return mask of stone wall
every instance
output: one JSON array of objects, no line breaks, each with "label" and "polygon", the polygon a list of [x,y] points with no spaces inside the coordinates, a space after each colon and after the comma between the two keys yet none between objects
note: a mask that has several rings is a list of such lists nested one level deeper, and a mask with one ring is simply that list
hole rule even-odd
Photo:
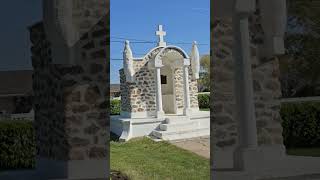
[{"label": "stone wall", "polygon": [[[133,61],[133,66],[136,73],[134,74],[135,80],[132,84],[125,81],[125,75],[122,68],[119,72],[120,74],[121,94],[121,112],[134,112],[132,113],[140,112],[151,112],[151,114],[155,114],[156,110],[156,89],[155,74],[154,70],[148,68],[148,62],[155,58],[162,48],[156,48],[147,54],[145,58]],[[176,97],[176,103],[178,109],[183,109],[184,105],[183,88],[183,72],[182,68],[177,68],[174,72],[174,82]],[[190,100],[191,108],[198,108],[198,99],[197,92],[198,94],[197,80],[192,80],[192,71],[190,65],[189,74]],[[172,50],[164,52],[164,54],[172,53]],[[181,57],[180,52],[174,50],[176,54],[177,52]]]},{"label": "stone wall", "polygon": [[[176,96],[176,100],[177,108],[179,109],[183,109],[184,105],[184,91],[183,72],[183,68],[177,68],[175,71],[175,84]],[[190,104],[191,108],[193,108],[197,109],[199,107],[198,104],[198,91],[197,80],[194,80],[192,77],[192,72],[191,67],[190,65],[189,72],[189,86]]]},{"label": "stone wall", "polygon": [[[234,85],[234,61],[232,56],[233,40],[232,19],[215,19],[212,25],[211,24],[213,40],[211,43],[213,49],[212,54],[213,60],[211,64],[212,78],[213,80],[211,85],[212,89],[211,97],[212,101],[211,114],[211,120],[213,147],[216,151],[223,148],[234,148],[237,144],[238,140],[237,127],[237,122],[235,108]],[[279,70],[277,57],[268,60],[258,57],[258,50],[259,44],[263,43],[262,35],[263,35],[262,29],[259,23],[259,16],[256,14],[250,18],[250,30],[252,59],[253,83],[257,125],[258,141],[258,145],[282,145],[282,131],[280,113],[280,103],[278,100],[281,96],[281,91],[279,79]]]},{"label": "stone wall", "polygon": [[125,82],[125,76],[122,69],[120,72],[121,94],[121,99],[122,103],[121,110],[125,112],[131,112],[135,113],[140,112],[154,112],[156,111],[155,102],[156,92],[155,85],[155,81],[154,79],[155,75],[154,71],[149,70],[146,63],[134,74],[135,80],[133,83]]},{"label": "stone wall", "polygon": [[104,0],[73,0],[73,5],[72,14],[74,26],[76,27],[77,31],[79,31],[81,35],[89,31],[105,14],[108,9],[108,1]]},{"label": "stone wall", "polygon": [[38,154],[42,157],[46,157],[50,159],[67,160],[99,159],[107,157],[108,150],[106,149],[109,134],[105,131],[109,128],[108,113],[107,108],[109,104],[107,96],[109,95],[108,90],[106,85],[109,81],[108,69],[109,65],[106,61],[109,48],[107,45],[107,16],[105,16],[87,32],[86,31],[76,45],[81,47],[80,54],[81,59],[79,64],[75,65],[53,64],[51,56],[51,47],[44,30],[43,23],[37,23],[30,28],[30,37],[32,44],[32,63],[34,71],[33,78],[35,121]]}]

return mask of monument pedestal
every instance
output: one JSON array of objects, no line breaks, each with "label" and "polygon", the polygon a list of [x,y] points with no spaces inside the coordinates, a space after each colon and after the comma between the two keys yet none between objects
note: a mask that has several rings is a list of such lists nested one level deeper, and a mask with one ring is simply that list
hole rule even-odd
[{"label": "monument pedestal", "polygon": [[260,161],[261,163],[261,150],[260,152],[258,148],[239,148],[235,150],[234,155],[234,168],[238,170],[243,170],[249,172],[254,172],[258,171],[258,165]]},{"label": "monument pedestal", "polygon": [[[316,157],[294,156],[286,155],[285,151],[285,147],[282,145],[263,145],[256,148],[248,149],[240,148],[235,150],[233,154],[234,155],[233,162],[234,167],[230,166],[232,163],[228,162],[228,166],[222,162],[221,166],[218,161],[214,161],[214,167],[212,170],[212,172],[214,179],[225,180],[235,179],[240,180],[258,180],[262,179],[266,180],[276,178],[284,178],[305,179],[310,177],[310,179],[315,178],[320,178],[320,165],[320,158]],[[223,154],[223,152],[218,151],[215,156],[219,157],[219,154]],[[230,153],[223,155],[225,156],[230,156]],[[223,157],[220,159],[228,159]]]}]

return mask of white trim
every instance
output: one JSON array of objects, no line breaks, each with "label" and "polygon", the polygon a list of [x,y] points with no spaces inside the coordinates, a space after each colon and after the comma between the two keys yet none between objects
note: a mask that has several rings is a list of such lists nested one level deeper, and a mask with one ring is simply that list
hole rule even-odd
[{"label": "white trim", "polygon": [[[200,112],[200,110],[197,106],[197,108],[193,107],[191,108],[189,108],[191,115],[191,116],[196,113]],[[177,110],[177,114],[183,114],[183,112],[184,108],[178,108]]]},{"label": "white trim", "polygon": [[181,48],[177,46],[170,45],[170,46],[163,47],[159,53],[158,53],[154,59],[157,60],[159,56],[163,53],[164,50],[172,48],[172,49],[176,49],[182,52],[185,57],[183,58],[188,59],[190,59],[187,53]]},{"label": "white trim", "polygon": [[159,48],[163,48],[165,47],[158,46],[156,47],[155,47],[150,50],[149,49],[149,53],[148,51],[144,56],[140,57],[133,57],[133,60],[142,60],[146,59],[149,55],[150,54],[155,50]]},{"label": "white trim", "polygon": [[121,111],[120,114],[121,117],[124,118],[140,118],[153,117],[155,116],[155,112],[153,111],[149,111],[137,112],[133,112]]},{"label": "white trim", "polygon": [[312,101],[310,102],[315,101],[320,101],[320,96],[315,96],[311,97],[304,97],[288,98],[284,98],[280,99],[281,104],[282,103],[291,102],[305,102]]},{"label": "white trim", "polygon": [[[123,118],[155,118],[156,114],[156,112],[154,111],[135,112],[133,112],[121,111],[120,113],[120,117]],[[197,107],[194,107],[190,108],[192,114],[200,112],[200,109]],[[178,115],[179,114],[183,114],[183,108],[177,108],[176,114]],[[165,113],[164,116],[166,115]]]}]

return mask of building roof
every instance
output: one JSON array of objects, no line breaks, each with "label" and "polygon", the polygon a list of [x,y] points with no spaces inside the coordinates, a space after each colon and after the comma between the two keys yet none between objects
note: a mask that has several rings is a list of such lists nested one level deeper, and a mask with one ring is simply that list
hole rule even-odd
[{"label": "building roof", "polygon": [[0,88],[0,96],[6,96],[23,95],[28,93],[32,93],[32,75],[33,71],[31,70],[16,70],[14,71],[0,71],[0,83],[1,81]]},{"label": "building roof", "polygon": [[110,84],[110,90],[111,94],[113,92],[120,92],[120,84]]}]

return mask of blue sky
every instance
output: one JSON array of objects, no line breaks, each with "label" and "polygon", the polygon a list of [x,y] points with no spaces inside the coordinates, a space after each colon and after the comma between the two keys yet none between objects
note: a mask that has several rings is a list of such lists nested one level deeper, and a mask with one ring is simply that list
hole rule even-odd
[{"label": "blue sky", "polygon": [[[198,46],[200,53],[200,55],[209,54],[210,50],[210,0],[164,0],[160,1],[152,0],[136,0],[132,1],[128,0],[111,0],[110,4],[111,10],[110,24],[111,28],[110,32],[111,40],[110,55],[111,59],[110,68],[110,79],[111,83],[119,83],[119,69],[122,68],[122,55],[122,51],[124,46],[123,42],[112,42],[115,41],[125,41],[121,38],[136,39],[131,41],[143,40],[152,41],[158,41],[158,38],[155,34],[159,24],[162,24],[164,31],[166,31],[165,41],[169,44],[180,46],[188,53],[190,52],[192,44],[194,40],[203,45]],[[136,43],[131,45],[134,57],[141,57],[151,49],[156,46],[156,44],[146,43]],[[175,44],[180,42],[187,43],[191,43],[189,44]]]},{"label": "blue sky", "polygon": [[[200,54],[209,54],[210,31],[209,26],[210,9],[209,0],[190,0],[186,1],[180,0],[164,0],[160,1],[152,0],[111,0],[111,41],[124,41],[113,37],[122,37],[130,39],[139,39],[153,41],[157,41],[157,37],[155,33],[158,24],[162,24],[164,29],[167,33],[164,39],[168,42],[190,42],[190,44],[173,44],[180,46],[189,53],[191,48],[191,42],[195,40],[199,43],[206,44],[199,47]],[[0,47],[0,71],[7,70],[28,69],[32,69],[31,62],[30,44],[28,27],[36,22],[41,21],[42,17],[42,1],[38,0],[30,0],[26,1],[18,0],[6,1],[0,8],[0,20],[3,24],[0,35],[1,42]],[[154,44],[130,44],[135,57],[141,56],[156,45]],[[119,83],[119,78],[118,71],[122,66],[122,60],[111,60],[111,83]],[[123,43],[111,42],[111,58],[122,58]]]}]

